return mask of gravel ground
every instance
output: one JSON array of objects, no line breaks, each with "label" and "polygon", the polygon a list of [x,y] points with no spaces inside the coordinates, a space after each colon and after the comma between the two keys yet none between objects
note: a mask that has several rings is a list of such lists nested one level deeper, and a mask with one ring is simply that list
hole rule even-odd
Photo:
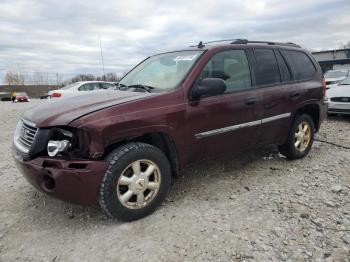
[{"label": "gravel ground", "polygon": [[[184,261],[346,261],[350,261],[350,150],[315,141],[312,151],[304,160],[289,161],[280,156],[274,147],[269,147],[237,157],[232,156],[191,168],[184,177],[176,181],[167,200],[154,214],[136,222],[124,223],[109,219],[97,209],[82,207],[62,202],[35,191],[24,179],[15,167],[11,155],[11,144],[14,128],[21,112],[44,101],[34,100],[29,103],[20,103],[0,102],[1,121],[0,136],[0,187],[1,191],[0,206],[0,261]],[[325,121],[317,138],[350,147],[350,118],[334,117]]]}]

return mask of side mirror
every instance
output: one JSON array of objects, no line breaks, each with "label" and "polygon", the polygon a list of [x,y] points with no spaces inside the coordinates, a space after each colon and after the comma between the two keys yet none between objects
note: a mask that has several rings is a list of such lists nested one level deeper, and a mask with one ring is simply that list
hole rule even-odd
[{"label": "side mirror", "polygon": [[196,85],[192,90],[191,95],[192,99],[197,100],[201,97],[213,96],[217,95],[222,94],[226,91],[226,86],[225,81],[219,78],[205,78]]}]

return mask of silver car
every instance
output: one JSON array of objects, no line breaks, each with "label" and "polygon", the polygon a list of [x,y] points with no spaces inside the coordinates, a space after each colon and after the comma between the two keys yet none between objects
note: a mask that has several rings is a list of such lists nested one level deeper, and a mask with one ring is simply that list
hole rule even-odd
[{"label": "silver car", "polygon": [[346,114],[350,115],[350,77],[348,77],[342,82],[336,86],[332,88],[327,90],[328,114]]},{"label": "silver car", "polygon": [[350,70],[348,69],[342,69],[340,70],[331,70],[326,72],[324,76],[325,77],[327,89],[328,89],[332,88],[336,86],[346,79],[350,74]]}]

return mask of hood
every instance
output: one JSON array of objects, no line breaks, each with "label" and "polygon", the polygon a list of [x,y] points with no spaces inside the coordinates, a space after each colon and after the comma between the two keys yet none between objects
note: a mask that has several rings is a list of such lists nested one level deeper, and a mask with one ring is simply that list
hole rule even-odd
[{"label": "hood", "polygon": [[64,97],[46,101],[42,104],[26,111],[22,115],[23,118],[34,123],[39,127],[43,127],[65,125],[80,117],[105,108],[153,95],[150,93],[145,93],[125,91],[105,90],[107,91],[101,92],[91,91],[81,95],[63,98]]},{"label": "hood", "polygon": [[333,88],[326,91],[326,94],[328,98],[337,97],[350,97],[350,85],[340,85],[333,87]]},{"label": "hood", "polygon": [[325,78],[326,83],[330,82],[330,83],[344,80],[345,78],[346,80],[346,76],[342,76],[344,77],[330,78]]}]

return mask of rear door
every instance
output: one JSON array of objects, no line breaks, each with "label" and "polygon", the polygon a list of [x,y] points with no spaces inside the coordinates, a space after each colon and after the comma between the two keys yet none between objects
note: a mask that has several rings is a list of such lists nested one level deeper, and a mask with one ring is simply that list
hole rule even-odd
[{"label": "rear door", "polygon": [[261,135],[260,142],[261,144],[282,143],[288,133],[292,115],[291,108],[290,94],[294,89],[294,85],[291,73],[285,61],[277,49],[267,48],[255,48],[254,51],[255,62],[254,67],[255,79],[255,83],[257,91],[262,98],[262,110],[263,114],[261,118],[262,123],[261,128]]},{"label": "rear door", "polygon": [[227,153],[238,152],[244,149],[255,146],[259,137],[260,123],[259,119],[261,113],[259,109],[261,105],[259,104],[260,98],[256,96],[255,91],[252,87],[252,80],[246,50],[234,50],[222,51],[213,55],[199,76],[197,83],[206,78],[220,78],[224,80],[227,86],[225,94],[202,98],[198,101],[190,101],[187,106],[188,120],[192,134],[191,137],[191,162],[214,157]]}]

